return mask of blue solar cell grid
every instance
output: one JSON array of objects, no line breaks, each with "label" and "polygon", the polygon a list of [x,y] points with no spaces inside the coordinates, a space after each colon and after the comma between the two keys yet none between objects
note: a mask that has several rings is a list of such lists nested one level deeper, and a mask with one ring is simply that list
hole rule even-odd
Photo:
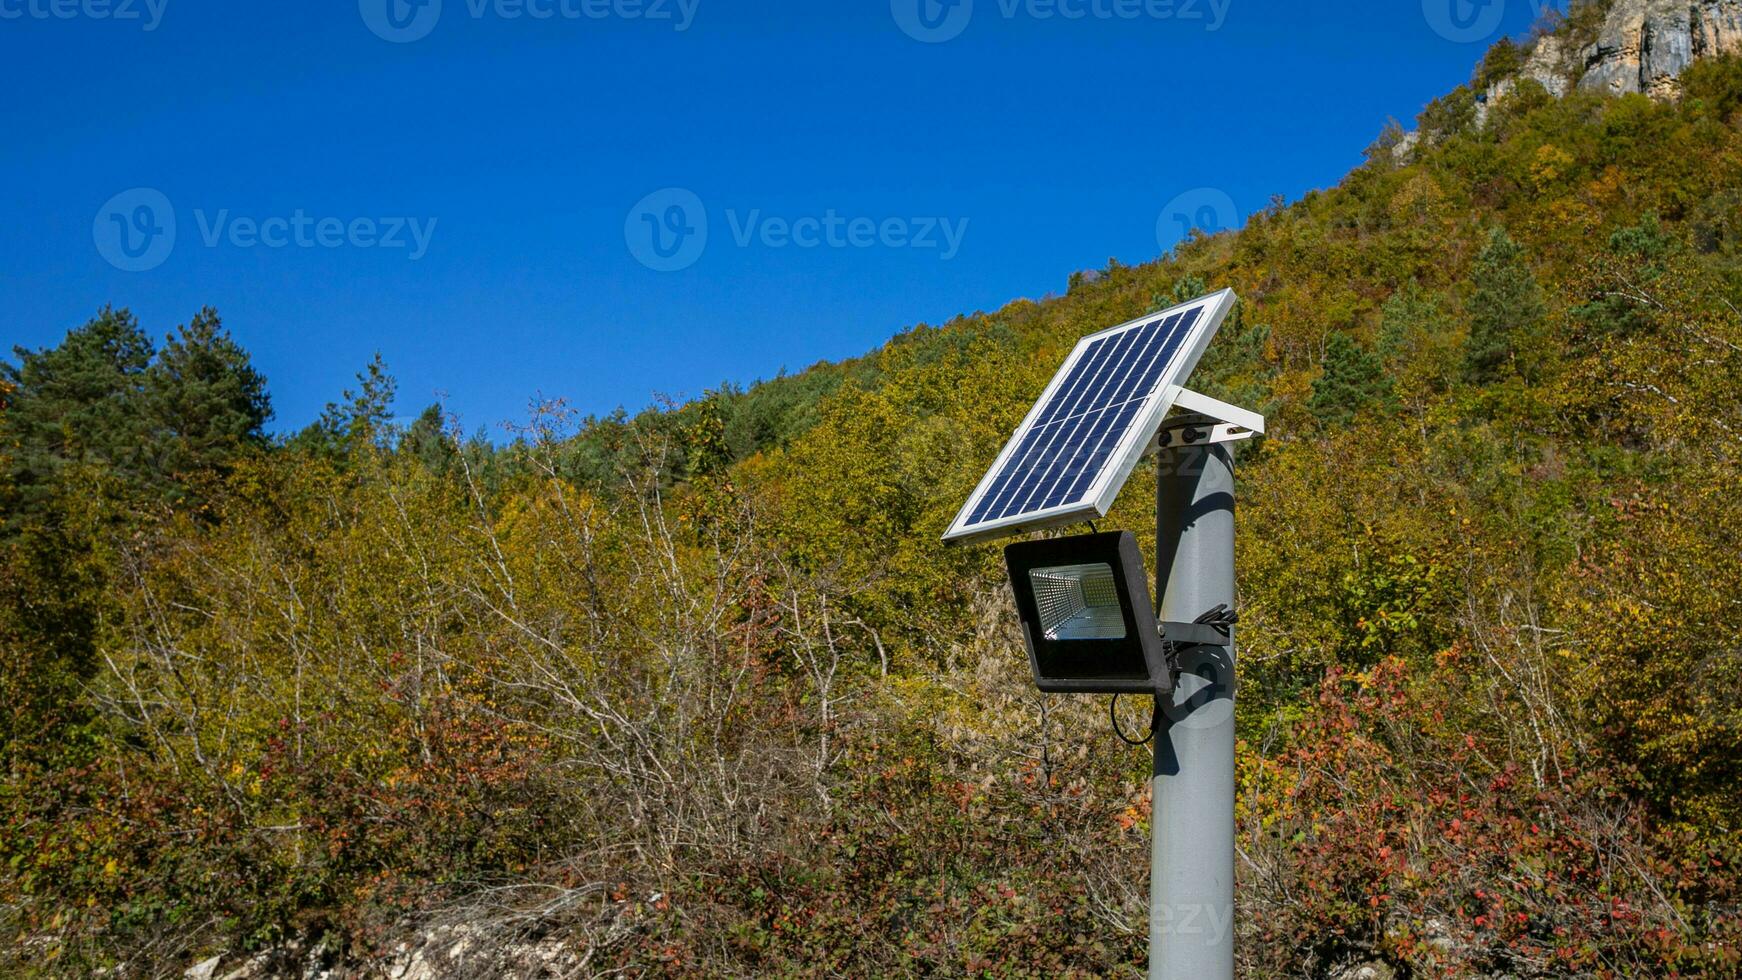
[{"label": "blue solar cell grid", "polygon": [[1098,339],[1087,347],[1028,428],[962,526],[962,530],[1083,502],[1125,438],[1205,310],[1201,305],[1156,321]]}]

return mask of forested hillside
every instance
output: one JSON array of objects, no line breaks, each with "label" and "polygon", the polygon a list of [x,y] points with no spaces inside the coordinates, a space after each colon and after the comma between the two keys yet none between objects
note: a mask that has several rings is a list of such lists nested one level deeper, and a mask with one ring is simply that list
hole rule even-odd
[{"label": "forested hillside", "polygon": [[[22,975],[172,975],[211,955],[259,973],[399,962],[429,944],[431,962],[455,973],[672,976],[1137,976],[1145,954],[1149,755],[1113,740],[1104,699],[1041,696],[1032,689],[996,547],[944,548],[939,535],[1077,338],[1210,289],[1233,286],[1242,300],[1195,379],[1207,393],[1267,412],[1271,435],[1240,447],[1239,957],[1246,976],[1334,976],[1365,963],[1400,976],[1737,976],[1742,964],[1742,156],[1742,61],[1695,63],[1674,103],[1577,91],[1557,100],[1531,80],[1477,112],[1476,96],[1519,59],[1503,44],[1467,86],[1428,107],[1412,153],[1388,132],[1338,187],[1266,208],[1239,231],[1192,239],[1158,261],[1074,277],[1068,294],[910,330],[864,358],[629,416],[581,420],[552,403],[497,449],[434,409],[409,428],[389,425],[393,380],[377,363],[307,432],[273,441],[266,385],[210,310],[160,344],[125,312],[107,309],[52,350],[19,351],[0,377],[1,972]],[[1108,522],[1152,541],[1153,475],[1140,470]],[[1124,699],[1127,731],[1142,727],[1149,706]]]}]

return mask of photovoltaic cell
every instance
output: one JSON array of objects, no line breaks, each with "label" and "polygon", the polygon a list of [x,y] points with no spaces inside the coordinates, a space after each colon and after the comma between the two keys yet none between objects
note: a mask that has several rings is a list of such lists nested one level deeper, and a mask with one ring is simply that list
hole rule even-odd
[{"label": "photovoltaic cell", "polygon": [[[1102,514],[1123,476],[1147,444],[1169,406],[1161,394],[1189,371],[1233,299],[1226,292],[1084,339],[972,497],[946,539],[971,538],[1059,521],[1090,510]],[[1104,479],[1123,468],[1117,482]]]}]

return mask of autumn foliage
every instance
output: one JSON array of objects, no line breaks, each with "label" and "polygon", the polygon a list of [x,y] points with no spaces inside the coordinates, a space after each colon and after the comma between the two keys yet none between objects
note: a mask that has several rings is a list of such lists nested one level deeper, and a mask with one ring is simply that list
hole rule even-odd
[{"label": "autumn foliage", "polygon": [[[1335,976],[1363,964],[1401,976],[1735,976],[1742,972],[1742,510],[1736,495],[1742,436],[1742,69],[1719,60],[1690,69],[1681,103],[1524,90],[1475,128],[1465,88],[1423,114],[1431,135],[1410,160],[1380,152],[1336,187],[1258,212],[1242,231],[1196,237],[1157,261],[1076,278],[1069,293],[910,330],[862,358],[626,415],[581,419],[552,402],[499,445],[467,436],[436,407],[408,427],[391,424],[392,379],[378,363],[307,432],[269,441],[260,381],[208,312],[161,353],[117,310],[0,373],[0,735],[0,972],[25,976],[169,976],[210,955],[368,973],[424,934],[463,927],[474,952],[451,967],[483,977],[531,972],[516,949],[562,948],[569,973],[650,976],[1137,976],[1146,943],[1149,758],[1111,739],[1105,702],[1033,691],[995,549],[942,547],[948,521],[1077,337],[1203,290],[1232,285],[1243,299],[1197,376],[1209,393],[1265,411],[1271,434],[1240,448],[1239,954],[1245,976]],[[1150,539],[1153,475],[1140,470],[1108,521]],[[1148,708],[1122,701],[1128,731]]]}]

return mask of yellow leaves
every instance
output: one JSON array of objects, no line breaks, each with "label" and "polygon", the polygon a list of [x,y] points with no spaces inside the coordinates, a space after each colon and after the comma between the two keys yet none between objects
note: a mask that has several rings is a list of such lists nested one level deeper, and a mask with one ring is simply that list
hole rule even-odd
[{"label": "yellow leaves", "polygon": [[1577,162],[1570,154],[1551,143],[1538,147],[1533,157],[1529,170],[1531,181],[1539,191],[1543,190],[1559,182]]},{"label": "yellow leaves", "polygon": [[1543,209],[1528,225],[1537,236],[1548,238],[1570,235],[1585,237],[1600,233],[1608,213],[1572,196],[1559,196],[1544,202]]},{"label": "yellow leaves", "polygon": [[1446,201],[1446,195],[1432,175],[1424,170],[1418,170],[1393,194],[1389,208],[1392,219],[1400,225],[1416,224],[1435,215]]},{"label": "yellow leaves", "polygon": [[1627,180],[1627,174],[1618,166],[1611,165],[1594,179],[1586,183],[1583,194],[1595,206],[1605,210],[1618,204],[1625,191]]}]

